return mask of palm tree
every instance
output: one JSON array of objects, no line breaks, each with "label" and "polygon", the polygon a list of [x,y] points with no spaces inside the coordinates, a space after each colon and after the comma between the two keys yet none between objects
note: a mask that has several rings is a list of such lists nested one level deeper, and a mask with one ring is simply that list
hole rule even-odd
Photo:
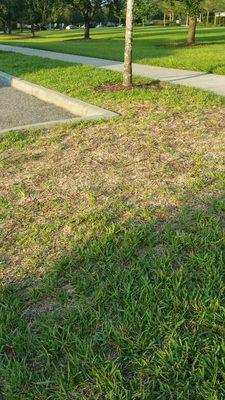
[{"label": "palm tree", "polygon": [[188,35],[187,44],[191,45],[195,44],[196,29],[197,23],[197,16],[199,13],[201,9],[201,0],[182,0],[182,1],[186,8],[187,12],[189,15],[189,22]]}]

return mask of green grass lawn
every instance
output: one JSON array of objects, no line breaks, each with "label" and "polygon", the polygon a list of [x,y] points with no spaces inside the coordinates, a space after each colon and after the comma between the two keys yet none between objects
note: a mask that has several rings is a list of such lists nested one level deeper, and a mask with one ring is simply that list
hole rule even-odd
[{"label": "green grass lawn", "polygon": [[[187,28],[182,28],[136,27],[134,33],[134,61],[139,63],[194,70],[200,70],[212,73],[225,74],[225,27],[205,28],[199,28],[197,34],[197,41],[200,43],[204,42],[207,45],[201,45],[194,47],[177,47],[173,45],[185,42],[187,33]],[[83,30],[56,32],[39,32],[37,38],[32,39],[28,33],[20,34],[11,37],[0,35],[0,43],[15,45],[32,47],[60,52],[91,56],[116,60],[123,60],[124,38],[124,28],[106,28],[104,29],[93,29],[91,33],[92,41],[86,41],[82,40]]]},{"label": "green grass lawn", "polygon": [[0,139],[1,178],[0,183],[1,226],[0,237],[1,246],[0,331],[0,388],[5,400],[172,400],[222,400],[225,396],[225,341],[224,337],[225,263],[224,215],[225,211],[225,156],[225,99],[210,93],[163,83],[163,90],[141,89],[111,93],[98,93],[96,87],[120,82],[122,75],[109,71],[9,53],[0,53],[0,70],[5,71],[118,112],[122,116],[111,121],[90,122],[33,131],[11,132]]}]

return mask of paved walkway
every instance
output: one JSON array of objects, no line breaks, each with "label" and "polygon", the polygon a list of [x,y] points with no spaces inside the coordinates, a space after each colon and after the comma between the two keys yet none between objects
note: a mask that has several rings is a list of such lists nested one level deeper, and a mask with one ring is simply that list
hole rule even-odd
[{"label": "paved walkway", "polygon": [[[159,80],[181,85],[194,87],[211,91],[217,94],[225,96],[225,75],[210,74],[203,72],[197,72],[177,69],[160,67],[137,64],[133,63],[133,71],[135,75]],[[8,51],[15,52],[27,55],[43,57],[73,63],[78,63],[103,68],[109,70],[123,72],[123,63],[120,62],[102,59],[54,52],[29,48],[4,45],[0,45],[0,51]]]}]

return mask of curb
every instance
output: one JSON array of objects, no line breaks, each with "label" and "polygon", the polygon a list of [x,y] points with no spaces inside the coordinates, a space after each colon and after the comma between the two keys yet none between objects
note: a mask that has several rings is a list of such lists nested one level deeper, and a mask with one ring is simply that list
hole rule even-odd
[{"label": "curb", "polygon": [[5,73],[0,71],[0,77],[7,81],[8,85],[16,89],[25,93],[33,96],[45,102],[52,104],[65,110],[77,116],[76,120],[87,119],[107,119],[114,118],[119,116],[118,114],[102,108],[96,106],[71,97],[67,95],[62,94],[51,89],[46,88],[29,82]]}]

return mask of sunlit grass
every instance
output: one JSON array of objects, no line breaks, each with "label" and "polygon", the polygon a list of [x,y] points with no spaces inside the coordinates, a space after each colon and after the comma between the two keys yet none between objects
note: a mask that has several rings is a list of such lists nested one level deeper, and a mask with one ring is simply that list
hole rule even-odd
[{"label": "sunlit grass", "polygon": [[[134,33],[134,61],[140,63],[185,69],[206,71],[212,73],[225,74],[225,28],[221,27],[209,28],[198,27],[197,42],[205,44],[194,47],[177,47],[173,45],[185,42],[187,34],[187,29],[174,27],[170,28],[148,27],[136,27]],[[63,31],[46,31],[37,33],[37,37],[33,39],[28,32],[9,36],[0,36],[0,42],[7,44],[32,47],[60,52],[91,56],[116,60],[123,60],[124,38],[124,28],[108,28],[106,29],[92,29],[91,34],[92,40],[88,41],[82,40],[83,30],[79,29],[71,32]]]}]

